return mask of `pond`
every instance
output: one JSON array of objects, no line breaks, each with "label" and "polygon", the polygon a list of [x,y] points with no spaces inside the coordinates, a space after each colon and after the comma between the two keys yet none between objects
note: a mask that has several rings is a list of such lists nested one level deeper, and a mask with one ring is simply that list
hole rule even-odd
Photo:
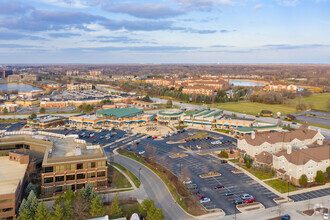
[{"label": "pond", "polygon": [[27,84],[21,83],[3,83],[5,84],[0,84],[0,91],[9,91],[18,90],[20,92],[29,92],[33,90],[40,90],[40,88],[32,86]]}]

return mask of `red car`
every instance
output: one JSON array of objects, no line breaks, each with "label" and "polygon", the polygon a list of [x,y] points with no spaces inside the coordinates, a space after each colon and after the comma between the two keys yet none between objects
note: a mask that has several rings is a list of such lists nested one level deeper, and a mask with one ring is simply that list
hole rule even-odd
[{"label": "red car", "polygon": [[224,185],[220,184],[218,184],[213,188],[216,189],[224,188]]},{"label": "red car", "polygon": [[200,200],[206,197],[205,196],[204,194],[200,194],[196,196],[197,201],[198,200]]},{"label": "red car", "polygon": [[189,142],[189,140],[187,139],[183,139],[186,141],[184,142]]},{"label": "red car", "polygon": [[156,139],[157,137],[158,136],[153,136],[153,139]]},{"label": "red car", "polygon": [[256,200],[252,197],[245,199],[245,203],[252,203]]}]

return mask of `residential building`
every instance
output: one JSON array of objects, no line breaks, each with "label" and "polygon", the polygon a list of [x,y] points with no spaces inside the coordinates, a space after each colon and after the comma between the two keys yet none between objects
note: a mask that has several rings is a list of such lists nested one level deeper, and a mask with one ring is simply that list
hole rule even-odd
[{"label": "residential building", "polygon": [[210,86],[188,86],[182,89],[182,93],[189,94],[195,94],[200,95],[213,96],[215,93],[215,88],[214,88]]},{"label": "residential building", "polygon": [[52,115],[44,115],[42,116],[38,116],[37,118],[29,119],[27,121],[27,126],[30,126],[34,128],[47,128],[53,126],[61,125],[64,124],[65,120],[64,117]]},{"label": "residential building", "polygon": [[133,105],[144,108],[153,108],[154,106],[152,102],[147,102],[139,100],[133,100],[132,103]]},{"label": "residential building", "polygon": [[317,171],[326,172],[326,168],[330,166],[330,142],[326,141],[324,143],[319,141],[319,146],[312,146],[305,149],[292,149],[293,147],[292,145],[288,145],[286,150],[283,150],[273,155],[273,168],[277,171],[278,175],[290,181],[295,185],[299,185],[299,179],[303,174],[307,176],[309,182],[314,182],[316,175]]},{"label": "residential building", "polygon": [[268,84],[264,87],[265,90],[274,91],[281,91],[285,90],[291,92],[297,92],[298,87],[292,84],[284,83],[274,83],[272,82]]},{"label": "residential building", "polygon": [[90,83],[70,83],[72,84],[67,84],[67,89],[70,91],[76,91],[87,90],[91,90],[93,89],[93,85]]},{"label": "residential building", "polygon": [[255,132],[251,132],[251,135],[246,135],[238,139],[237,145],[238,149],[242,150],[252,158],[264,151],[274,154],[286,149],[288,146],[292,146],[295,149],[303,148],[308,145],[315,143],[320,143],[324,141],[324,136],[318,131],[312,130],[302,127],[299,128],[299,129],[291,131],[285,132],[286,131],[280,132],[260,133],[256,134]]},{"label": "residential building", "polygon": [[66,70],[66,75],[69,76],[74,76],[79,75],[79,71],[77,70],[68,70],[67,72]]},{"label": "residential building", "polygon": [[16,217],[16,214],[23,195],[24,189],[26,182],[26,171],[28,166],[29,160],[29,155],[21,152],[15,151],[9,151],[9,156],[0,156],[0,217],[2,219],[12,219]]},{"label": "residential building", "polygon": [[101,71],[99,70],[90,70],[89,72],[91,76],[97,76],[101,75]]},{"label": "residential building", "polygon": [[2,79],[6,79],[9,75],[13,75],[13,71],[11,70],[0,70],[0,76]]},{"label": "residential building", "polygon": [[19,105],[17,104],[3,104],[1,105],[0,106],[0,112],[3,113],[4,113],[4,110],[7,109],[7,113],[12,113],[16,112],[19,107]]}]

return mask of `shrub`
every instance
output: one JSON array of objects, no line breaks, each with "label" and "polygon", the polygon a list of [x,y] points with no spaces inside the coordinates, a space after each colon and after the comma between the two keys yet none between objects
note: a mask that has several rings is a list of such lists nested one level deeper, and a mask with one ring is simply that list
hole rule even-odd
[{"label": "shrub", "polygon": [[223,150],[219,153],[225,158],[228,158],[229,157],[227,152]]},{"label": "shrub", "polygon": [[319,183],[323,183],[325,181],[325,177],[323,172],[320,170],[319,171],[318,170],[315,178],[315,181]]},{"label": "shrub", "polygon": [[251,168],[251,163],[250,165],[249,159],[246,163],[246,167],[249,168]]},{"label": "shrub", "polygon": [[299,184],[302,185],[307,185],[308,179],[306,175],[305,174],[301,175],[301,177],[299,179]]}]

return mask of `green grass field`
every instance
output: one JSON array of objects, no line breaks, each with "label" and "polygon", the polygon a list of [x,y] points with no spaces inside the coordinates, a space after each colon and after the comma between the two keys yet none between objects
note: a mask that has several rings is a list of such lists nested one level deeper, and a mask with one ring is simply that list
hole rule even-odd
[{"label": "green grass field", "polygon": [[290,192],[298,190],[298,188],[291,185],[292,184],[288,185],[288,183],[278,179],[274,179],[274,180],[265,181],[266,185],[267,184],[276,190],[282,193],[284,193],[288,192],[288,188],[289,189],[289,193]]},{"label": "green grass field", "polygon": [[[275,114],[280,111],[282,115],[288,114],[297,112],[295,107],[298,101],[298,99],[296,99],[291,101],[286,104],[277,104],[273,105],[260,103],[254,103],[247,101],[238,102],[222,103],[207,105],[211,107],[216,107],[220,109],[236,112],[249,114],[252,115],[258,115],[258,112],[259,114],[261,110],[270,110]],[[313,109],[316,109],[325,111],[329,111],[330,110],[326,108],[326,103],[329,98],[330,100],[330,95],[328,92],[327,94],[323,94],[313,95],[309,97],[304,97],[301,101],[306,104],[308,108],[310,102],[312,102],[314,106],[313,105]]]}]

